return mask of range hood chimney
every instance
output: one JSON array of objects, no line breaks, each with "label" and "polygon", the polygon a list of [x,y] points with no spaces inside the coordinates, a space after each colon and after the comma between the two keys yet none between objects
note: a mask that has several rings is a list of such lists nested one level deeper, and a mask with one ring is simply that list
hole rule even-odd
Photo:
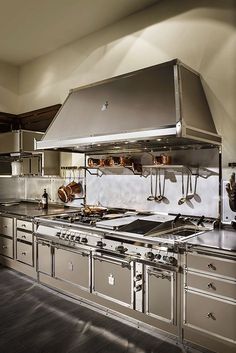
[{"label": "range hood chimney", "polygon": [[34,142],[36,149],[55,149],[96,154],[106,151],[134,151],[157,150],[169,145],[173,146],[192,145],[221,145],[221,137],[217,134],[201,81],[201,76],[176,59],[172,61],[146,68],[76,89],[71,90],[66,100],[46,132],[41,141]]}]

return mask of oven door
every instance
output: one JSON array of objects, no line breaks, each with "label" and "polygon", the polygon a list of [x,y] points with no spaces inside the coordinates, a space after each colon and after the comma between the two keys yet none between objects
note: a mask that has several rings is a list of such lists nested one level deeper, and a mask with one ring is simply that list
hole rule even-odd
[{"label": "oven door", "polygon": [[72,284],[77,286],[86,291],[90,291],[90,252],[82,249],[76,249],[76,250],[68,248],[62,246],[54,245],[54,277],[62,281],[68,282]]},{"label": "oven door", "polygon": [[129,308],[133,308],[134,303],[133,296],[133,261],[128,261],[128,260],[111,255],[103,255],[97,254],[93,255],[92,262],[93,266],[92,277],[92,290],[94,294],[101,297],[109,300]]},{"label": "oven door", "polygon": [[167,322],[171,324],[176,324],[176,273],[165,269],[156,268],[151,266],[145,266],[145,294],[146,298],[145,303],[145,313],[150,316],[159,320]]}]

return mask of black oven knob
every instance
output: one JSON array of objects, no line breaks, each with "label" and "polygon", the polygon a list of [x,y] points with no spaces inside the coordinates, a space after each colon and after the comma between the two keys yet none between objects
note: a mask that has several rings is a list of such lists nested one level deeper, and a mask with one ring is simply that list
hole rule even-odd
[{"label": "black oven knob", "polygon": [[174,266],[178,265],[177,264],[177,259],[174,257],[170,256],[169,259],[169,263]]},{"label": "black oven knob", "polygon": [[155,257],[158,261],[159,260],[162,258],[162,255],[160,254],[156,254]]},{"label": "black oven knob", "polygon": [[97,246],[102,248],[105,244],[101,241],[97,241]]},{"label": "black oven knob", "polygon": [[56,236],[60,237],[61,236],[61,232],[59,230],[56,234]]},{"label": "black oven knob", "polygon": [[76,236],[75,239],[76,242],[79,242],[80,240],[80,236]]},{"label": "black oven knob", "polygon": [[154,259],[154,254],[151,252],[147,252],[145,255],[147,259],[152,260]]},{"label": "black oven knob", "polygon": [[124,245],[120,245],[116,247],[115,250],[121,252],[121,253],[125,253],[128,249],[123,246]]},{"label": "black oven knob", "polygon": [[86,239],[85,237],[81,239],[81,243],[87,244],[86,243],[88,242],[87,237]]}]

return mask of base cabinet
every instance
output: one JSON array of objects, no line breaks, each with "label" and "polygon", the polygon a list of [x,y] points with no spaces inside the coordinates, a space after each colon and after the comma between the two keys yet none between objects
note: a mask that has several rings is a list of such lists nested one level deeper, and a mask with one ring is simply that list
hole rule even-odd
[{"label": "base cabinet", "polygon": [[187,253],[185,257],[185,263],[183,297],[183,325],[184,339],[205,347],[215,352],[223,353],[225,352],[230,353],[236,351],[236,279],[236,263],[235,258],[224,256],[216,256],[213,254],[203,253]]}]

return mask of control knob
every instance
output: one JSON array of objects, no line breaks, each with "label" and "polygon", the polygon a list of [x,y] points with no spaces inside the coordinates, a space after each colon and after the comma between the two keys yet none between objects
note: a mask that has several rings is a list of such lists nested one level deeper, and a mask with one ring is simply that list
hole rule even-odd
[{"label": "control knob", "polygon": [[168,257],[169,256],[163,256],[163,261],[164,261],[174,266],[178,265],[177,264],[177,259],[172,256]]},{"label": "control knob", "polygon": [[160,254],[156,254],[155,257],[158,261],[159,260],[162,258],[162,255]]},{"label": "control knob", "polygon": [[119,253],[123,253],[127,251],[129,249],[126,248],[122,245],[118,245],[115,249],[115,250],[121,252]]},{"label": "control knob", "polygon": [[151,252],[147,252],[145,255],[146,258],[150,260],[153,260],[154,258],[154,254]]},{"label": "control knob", "polygon": [[78,242],[80,241],[80,236],[75,236],[75,241]]},{"label": "control knob", "polygon": [[97,241],[97,246],[102,248],[105,244],[101,241]]},{"label": "control knob", "polygon": [[138,286],[134,287],[134,292],[137,292],[142,290],[142,285],[136,285]]},{"label": "control knob", "polygon": [[81,244],[82,243],[86,244],[88,242],[87,238],[83,237],[81,240]]}]

